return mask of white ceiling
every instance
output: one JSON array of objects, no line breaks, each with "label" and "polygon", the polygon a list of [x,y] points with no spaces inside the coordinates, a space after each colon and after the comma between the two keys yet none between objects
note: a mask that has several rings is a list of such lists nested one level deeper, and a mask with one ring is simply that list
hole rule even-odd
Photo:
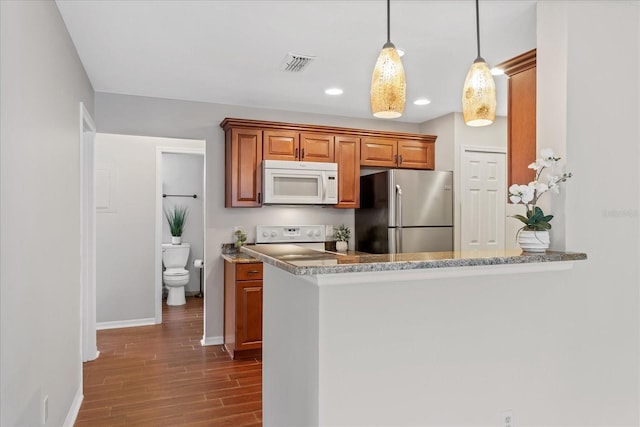
[{"label": "white ceiling", "polygon": [[[176,1],[56,0],[95,91],[357,117],[371,118],[369,92],[372,71],[379,52],[386,39],[386,2],[382,0]],[[415,0],[392,0],[391,5],[391,41],[408,52],[403,58],[407,82],[407,103],[401,121],[419,123],[460,109],[461,90],[466,73],[476,54],[474,0],[419,1]],[[481,53],[490,66],[536,47],[535,1],[516,0],[484,1],[480,3]],[[315,60],[302,73],[290,73],[279,70],[288,52],[316,56]],[[505,115],[505,79],[496,77],[498,92],[498,114]],[[332,97],[323,94],[326,88],[335,86],[345,90],[342,96]],[[412,104],[420,96],[432,100],[430,105],[419,107]]]}]

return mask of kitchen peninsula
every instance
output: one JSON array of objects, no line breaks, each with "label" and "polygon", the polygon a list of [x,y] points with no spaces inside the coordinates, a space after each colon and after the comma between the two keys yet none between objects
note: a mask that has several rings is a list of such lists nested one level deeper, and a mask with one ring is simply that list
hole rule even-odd
[{"label": "kitchen peninsula", "polygon": [[553,295],[573,273],[575,261],[586,259],[586,254],[548,251],[542,254],[522,254],[518,251],[482,252],[447,252],[369,255],[317,252],[292,245],[257,245],[244,247],[242,251],[264,262],[263,331],[263,426],[387,425],[402,426],[456,424],[456,414],[465,409],[452,406],[452,401],[477,402],[478,408],[498,414],[510,397],[509,389],[491,389],[491,376],[513,375],[517,382],[517,372],[510,372],[514,359],[538,358],[544,351],[544,341],[526,335],[533,325],[547,325],[543,316],[551,315]]}]

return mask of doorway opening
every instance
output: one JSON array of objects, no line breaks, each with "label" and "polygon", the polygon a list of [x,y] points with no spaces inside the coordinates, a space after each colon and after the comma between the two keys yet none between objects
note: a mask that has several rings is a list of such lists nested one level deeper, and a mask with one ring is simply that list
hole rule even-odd
[{"label": "doorway opening", "polygon": [[203,148],[157,147],[156,156],[156,231],[155,306],[156,323],[162,323],[163,317],[163,308],[166,312],[167,299],[163,296],[163,244],[171,244],[172,237],[166,215],[176,207],[185,209],[187,213],[184,229],[181,238],[182,245],[189,248],[189,254],[184,269],[189,272],[188,282],[184,287],[184,293],[186,297],[204,297],[204,240],[205,231],[204,227],[205,187],[205,156],[203,143]]}]

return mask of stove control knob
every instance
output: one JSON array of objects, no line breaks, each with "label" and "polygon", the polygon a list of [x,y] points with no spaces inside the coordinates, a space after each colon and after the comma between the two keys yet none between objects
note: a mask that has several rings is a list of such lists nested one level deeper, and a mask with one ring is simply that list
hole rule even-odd
[{"label": "stove control knob", "polygon": [[269,237],[269,233],[265,231],[263,231],[262,234],[263,237],[265,238]]},{"label": "stove control knob", "polygon": [[321,233],[320,230],[316,230],[314,234],[316,237],[320,237]]},{"label": "stove control knob", "polygon": [[274,238],[278,235],[277,234],[275,231],[272,231],[270,234],[271,237]]},{"label": "stove control knob", "polygon": [[307,236],[309,237],[312,237],[313,236],[313,232],[314,231],[310,230],[307,232]]}]

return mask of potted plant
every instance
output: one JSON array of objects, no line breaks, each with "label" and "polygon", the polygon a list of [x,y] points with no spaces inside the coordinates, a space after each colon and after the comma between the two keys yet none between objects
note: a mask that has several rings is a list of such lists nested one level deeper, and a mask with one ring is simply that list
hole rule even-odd
[{"label": "potted plant", "polygon": [[555,194],[559,193],[559,184],[572,177],[572,173],[564,173],[560,175],[553,175],[547,174],[543,177],[542,172],[546,169],[557,165],[560,158],[554,156],[552,149],[544,149],[540,151],[540,157],[527,167],[536,171],[535,179],[527,185],[513,184],[509,189],[509,197],[512,203],[523,203],[526,207],[526,216],[520,215],[512,216],[520,221],[525,225],[518,230],[517,238],[520,246],[525,252],[544,252],[549,247],[550,241],[549,232],[553,215],[545,215],[540,207],[536,205],[541,196],[549,191]]},{"label": "potted plant", "polygon": [[172,237],[172,244],[180,244],[182,235],[188,214],[188,209],[184,206],[174,206],[171,211],[165,211],[165,215],[169,224],[170,230]]},{"label": "potted plant", "polygon": [[235,238],[234,244],[235,248],[240,248],[244,243],[247,239],[247,235],[245,230],[241,227],[237,227],[234,231],[234,240]]},{"label": "potted plant", "polygon": [[351,235],[351,231],[348,227],[343,224],[339,225],[336,229],[334,235],[336,239],[336,250],[342,252],[347,251],[348,245],[349,240]]}]

